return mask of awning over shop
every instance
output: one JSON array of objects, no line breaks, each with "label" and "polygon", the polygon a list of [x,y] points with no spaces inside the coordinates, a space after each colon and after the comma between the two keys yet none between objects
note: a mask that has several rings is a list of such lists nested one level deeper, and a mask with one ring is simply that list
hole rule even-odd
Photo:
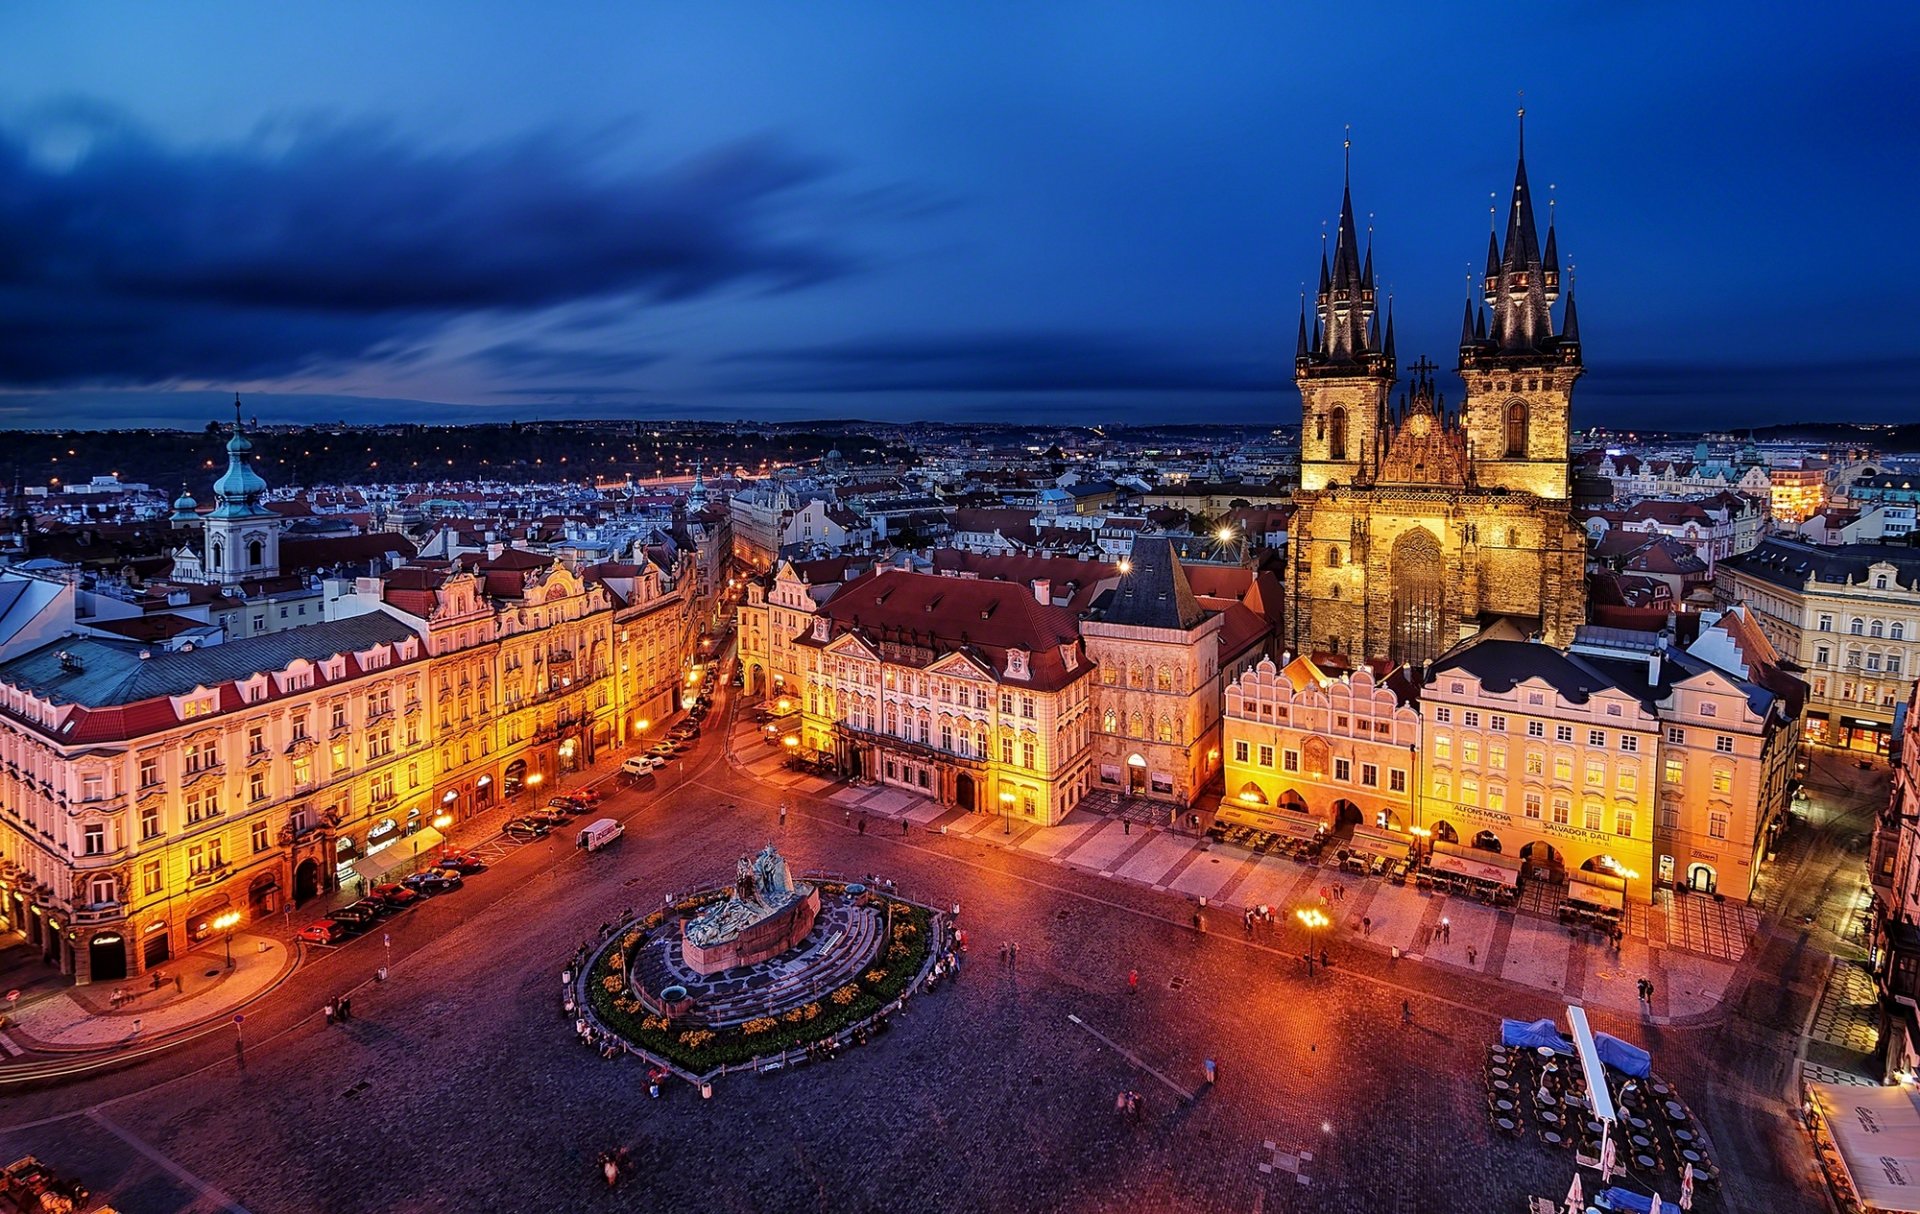
[{"label": "awning over shop", "polygon": [[1411,845],[1412,836],[1360,826],[1356,826],[1353,831],[1351,847],[1387,857],[1397,857],[1405,855]]},{"label": "awning over shop", "polygon": [[1894,1212],[1920,1212],[1920,1110],[1906,1086],[1876,1087],[1808,1083],[1809,1095],[1837,1150],[1841,1164],[1860,1200],[1871,1210]]},{"label": "awning over shop", "polygon": [[1431,858],[1431,865],[1436,870],[1458,876],[1511,887],[1517,885],[1518,871],[1499,864],[1473,860],[1464,857],[1437,851]]},{"label": "awning over shop", "polygon": [[1567,899],[1584,903],[1598,908],[1619,911],[1624,911],[1624,895],[1622,891],[1592,884],[1575,879],[1569,882]]},{"label": "awning over shop", "polygon": [[402,874],[412,869],[418,861],[443,842],[440,832],[429,827],[402,838],[370,855],[353,859],[352,864],[355,875],[371,883],[387,882],[393,874]]}]

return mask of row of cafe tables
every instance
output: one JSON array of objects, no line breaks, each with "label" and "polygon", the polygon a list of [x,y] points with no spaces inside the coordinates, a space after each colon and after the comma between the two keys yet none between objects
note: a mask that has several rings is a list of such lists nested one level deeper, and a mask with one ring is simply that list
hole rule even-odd
[{"label": "row of cafe tables", "polygon": [[[1552,1150],[1574,1149],[1579,1162],[1595,1167],[1602,1148],[1603,1124],[1591,1114],[1585,1079],[1577,1059],[1548,1047],[1510,1047],[1490,1045],[1484,1076],[1489,1124],[1497,1133],[1517,1140],[1526,1136],[1530,1126],[1539,1142]],[[1718,1175],[1701,1132],[1673,1087],[1657,1076],[1636,1080],[1608,1071],[1620,1120],[1615,1124],[1616,1175],[1671,1196],[1678,1193],[1686,1165],[1692,1166],[1696,1186],[1717,1186]]]}]

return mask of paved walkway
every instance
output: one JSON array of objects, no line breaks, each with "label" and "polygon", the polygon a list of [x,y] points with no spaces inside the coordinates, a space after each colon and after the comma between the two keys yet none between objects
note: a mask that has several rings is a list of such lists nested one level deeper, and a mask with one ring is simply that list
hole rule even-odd
[{"label": "paved walkway", "polygon": [[[175,959],[159,969],[168,979],[156,987],[149,977],[141,983],[105,983],[56,991],[21,1005],[10,1017],[5,1036],[21,1049],[50,1051],[92,1051],[161,1038],[227,1017],[276,983],[292,967],[295,955],[281,940],[243,933],[232,938],[233,969],[226,969],[224,942]],[[127,998],[117,1005],[112,1001],[115,988],[127,991]]]},{"label": "paved walkway", "polygon": [[736,721],[729,738],[736,763],[760,780],[842,805],[853,823],[864,817],[873,829],[913,828],[966,837],[1161,891],[1177,892],[1220,909],[1212,930],[1233,930],[1246,908],[1274,907],[1279,923],[1257,931],[1282,938],[1295,931],[1289,912],[1303,902],[1319,902],[1323,888],[1343,886],[1344,897],[1329,906],[1337,927],[1316,947],[1398,949],[1407,959],[1473,971],[1632,1015],[1642,1014],[1637,981],[1649,977],[1656,987],[1650,1022],[1663,1025],[1709,1013],[1719,1005],[1757,926],[1758,914],[1749,906],[1702,897],[1675,899],[1677,913],[1663,913],[1665,904],[1629,918],[1629,931],[1618,951],[1600,939],[1573,935],[1555,919],[1494,909],[1476,901],[1307,866],[1280,856],[1262,856],[1182,832],[1077,810],[1052,829],[948,807],[904,789],[876,784],[845,785],[784,767],[785,756],[762,743],[757,725]]}]

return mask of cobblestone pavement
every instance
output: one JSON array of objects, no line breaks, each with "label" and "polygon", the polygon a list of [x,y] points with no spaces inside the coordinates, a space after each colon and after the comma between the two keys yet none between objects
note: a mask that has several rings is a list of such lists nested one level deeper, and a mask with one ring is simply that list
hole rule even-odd
[{"label": "cobblestone pavement", "polygon": [[[929,830],[849,830],[843,805],[760,784],[721,761],[715,729],[674,790],[619,792],[602,811],[628,819],[621,845],[593,855],[538,845],[508,852],[464,888],[393,920],[392,980],[372,981],[383,952],[371,936],[310,961],[249,1015],[244,1069],[228,1040],[202,1042],[162,1061],[69,1087],[9,1095],[0,1146],[26,1145],[59,1167],[100,1175],[129,1214],[239,1205],[252,1212],[566,1209],[921,1211],[1296,1210],[1439,1211],[1519,1209],[1526,1194],[1564,1195],[1572,1161],[1533,1140],[1495,1140],[1488,1129],[1479,1067],[1500,1018],[1563,1015],[1561,992],[1513,985],[1480,972],[1521,956],[1500,925],[1455,914],[1454,949],[1486,928],[1473,969],[1446,956],[1395,959],[1345,933],[1327,943],[1334,967],[1307,977],[1292,924],[1245,933],[1235,912],[1190,926],[1198,889],[1259,892],[1279,906],[1300,892],[1300,874],[1213,854],[1146,885],[1100,878],[1145,856],[1151,837],[1082,832],[1047,854]],[[894,877],[903,894],[940,906],[959,902],[973,945],[961,980],[913,1001],[892,1033],[833,1062],[763,1077],[731,1077],[706,1102],[682,1085],[650,1102],[637,1063],[604,1061],[578,1044],[559,1008],[559,969],[599,924],[674,889],[726,879],[735,858],[775,838],[798,867]],[[1781,1114],[1796,1042],[1819,989],[1790,937],[1765,931],[1733,983],[1727,1024],[1654,1025],[1605,1000],[1590,1007],[1597,1027],[1645,1045],[1701,1118],[1727,1173],[1728,1205],[1784,1213],[1822,1208],[1805,1143]],[[642,1174],[626,1192],[605,1195],[592,1160],[613,1145],[627,1145]],[[353,989],[353,1022],[324,1027],[320,1002]],[[1437,901],[1381,918],[1412,939]],[[1113,1100],[1124,1089],[1145,1097],[1139,1124],[1120,1121]],[[1071,848],[1104,867],[1086,872],[1059,857]],[[998,962],[1001,942],[1020,942],[1017,968]],[[146,1147],[133,1157],[102,1115]],[[1581,945],[1563,939],[1562,982]],[[1218,1083],[1202,1083],[1207,1058],[1218,1061]],[[784,796],[794,805],[783,828],[774,806]],[[1369,905],[1355,886],[1344,909]]]}]

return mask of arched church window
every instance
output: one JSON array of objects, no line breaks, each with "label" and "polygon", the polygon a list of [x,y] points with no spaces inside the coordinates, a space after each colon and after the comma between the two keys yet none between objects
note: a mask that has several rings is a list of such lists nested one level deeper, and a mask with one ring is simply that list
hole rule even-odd
[{"label": "arched church window", "polygon": [[1437,539],[1422,527],[1405,532],[1394,544],[1389,561],[1391,587],[1390,658],[1400,663],[1417,664],[1436,656],[1444,648],[1445,622],[1445,561]]},{"label": "arched church window", "polygon": [[224,553],[222,548],[216,546],[211,549],[212,563],[212,568],[218,570],[223,568],[223,563]]},{"label": "arched church window", "polygon": [[1336,408],[1331,411],[1330,432],[1328,443],[1328,459],[1337,461],[1347,459],[1347,415],[1344,408]]},{"label": "arched church window", "polygon": [[1341,567],[1341,554],[1338,546],[1329,546],[1326,553],[1326,561],[1328,568],[1337,569]]},{"label": "arched church window", "polygon": [[1506,413],[1506,455],[1510,457],[1524,457],[1528,449],[1528,410],[1524,402],[1514,401],[1509,404]]},{"label": "arched church window", "polygon": [[264,544],[259,540],[251,540],[248,544],[247,550],[248,554],[248,563],[250,567],[256,567],[262,564],[264,553]]}]

